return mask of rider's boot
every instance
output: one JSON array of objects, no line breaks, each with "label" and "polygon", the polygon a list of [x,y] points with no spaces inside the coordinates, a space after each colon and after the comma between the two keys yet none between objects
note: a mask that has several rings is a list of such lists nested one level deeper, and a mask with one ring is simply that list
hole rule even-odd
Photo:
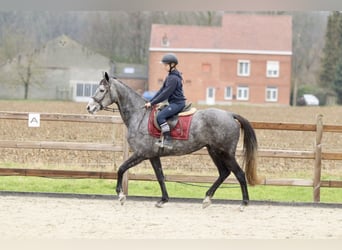
[{"label": "rider's boot", "polygon": [[164,147],[170,149],[172,149],[172,140],[171,136],[170,129],[169,125],[166,122],[160,125],[163,136],[162,140],[157,142],[156,141],[156,145],[163,148]]},{"label": "rider's boot", "polygon": [[163,147],[170,149],[172,149],[173,148],[172,139],[170,132],[170,131],[163,133]]}]

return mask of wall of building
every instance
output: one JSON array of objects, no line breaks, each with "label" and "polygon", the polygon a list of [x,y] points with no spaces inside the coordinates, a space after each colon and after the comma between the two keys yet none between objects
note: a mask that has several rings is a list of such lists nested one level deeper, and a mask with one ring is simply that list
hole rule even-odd
[{"label": "wall of building", "polygon": [[[175,53],[179,60],[178,69],[183,73],[184,83],[184,92],[189,102],[198,103],[204,103],[206,100],[206,89],[209,87],[215,87],[215,102],[220,104],[245,103],[260,104],[283,105],[289,105],[291,84],[291,56],[287,55],[268,55],[246,54],[201,53],[179,52]],[[149,90],[158,90],[167,74],[160,63],[160,61],[165,52],[161,51],[151,51],[149,63]],[[248,101],[237,101],[235,97],[231,100],[225,100],[224,93],[226,86],[232,86],[234,96],[236,96],[236,88],[240,84],[249,86],[250,93]],[[280,73],[278,78],[270,78],[266,77],[266,61],[279,61],[280,67]],[[246,77],[237,76],[237,66],[238,60],[249,60],[251,63],[251,69],[250,76]],[[266,102],[265,98],[266,92],[266,86],[276,86],[278,89],[278,102]]]}]

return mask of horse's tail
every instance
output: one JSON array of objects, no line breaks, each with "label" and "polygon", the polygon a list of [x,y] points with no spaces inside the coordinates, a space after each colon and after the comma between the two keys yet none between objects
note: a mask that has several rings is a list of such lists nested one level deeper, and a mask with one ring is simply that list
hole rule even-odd
[{"label": "horse's tail", "polygon": [[243,163],[247,180],[247,182],[251,185],[259,184],[261,182],[260,181],[257,175],[257,155],[258,145],[256,135],[254,130],[249,121],[243,117],[239,115],[235,114],[233,114],[234,119],[235,119],[240,123],[241,127],[241,128],[244,132],[243,147],[243,156],[244,158]]}]

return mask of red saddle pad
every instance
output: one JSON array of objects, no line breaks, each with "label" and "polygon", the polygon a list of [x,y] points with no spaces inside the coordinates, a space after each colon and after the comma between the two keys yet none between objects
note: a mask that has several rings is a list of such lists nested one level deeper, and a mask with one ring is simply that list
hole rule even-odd
[{"label": "red saddle pad", "polygon": [[[185,116],[180,116],[178,117],[178,121],[176,125],[172,130],[171,128],[171,137],[175,139],[182,140],[187,140],[189,137],[189,131],[193,114]],[[161,136],[161,132],[154,124],[154,118],[156,113],[154,108],[150,114],[149,118],[148,127],[149,134],[155,137],[159,137]]]}]

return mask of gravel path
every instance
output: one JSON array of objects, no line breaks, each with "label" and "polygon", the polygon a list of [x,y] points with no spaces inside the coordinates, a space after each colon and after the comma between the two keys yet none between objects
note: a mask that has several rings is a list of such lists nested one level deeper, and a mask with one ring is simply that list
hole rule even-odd
[{"label": "gravel path", "polygon": [[129,196],[127,201],[122,207],[117,200],[80,198],[58,198],[39,196],[22,196],[0,195],[0,239],[121,239],[173,239],[177,238],[196,239],[239,239],[243,238],[260,239],[342,239],[342,206],[333,207],[325,206],[284,206],[268,204],[251,204],[243,212],[239,212],[239,204],[230,204],[214,203],[209,207],[203,210],[201,202],[170,202],[160,209],[154,206],[156,199],[130,200]]}]

